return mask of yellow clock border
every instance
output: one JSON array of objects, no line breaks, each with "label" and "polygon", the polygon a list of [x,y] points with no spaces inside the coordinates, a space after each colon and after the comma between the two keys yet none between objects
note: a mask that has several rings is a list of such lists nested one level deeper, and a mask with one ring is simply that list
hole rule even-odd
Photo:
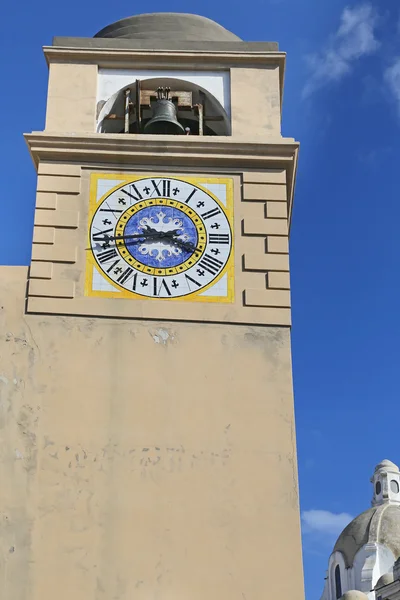
[{"label": "yellow clock border", "polygon": [[[173,298],[167,298],[168,301],[185,301],[230,303],[234,302],[234,239],[233,216],[233,179],[225,177],[195,177],[175,176],[167,174],[153,173],[143,173],[139,175],[130,175],[116,172],[118,173],[92,173],[90,179],[89,211],[87,232],[88,236],[88,248],[91,248],[90,231],[91,223],[98,206],[103,202],[105,198],[124,185],[138,181],[143,179],[152,178],[168,179],[187,182],[197,187],[213,198],[226,214],[231,228],[232,242],[230,255],[224,268],[216,278],[198,292],[194,292],[185,296]],[[119,298],[145,300],[164,300],[164,298],[155,298],[130,292],[117,284],[102,271],[98,267],[92,252],[88,250],[86,259],[85,296],[107,298]],[[201,296],[205,291],[216,284],[227,273],[227,296]],[[206,188],[202,187],[202,183],[220,183],[226,185],[226,206],[224,206],[216,196]],[[117,290],[114,292],[97,290],[93,290],[93,268]],[[97,192],[99,180],[120,179],[119,183],[109,190],[97,201]]]}]

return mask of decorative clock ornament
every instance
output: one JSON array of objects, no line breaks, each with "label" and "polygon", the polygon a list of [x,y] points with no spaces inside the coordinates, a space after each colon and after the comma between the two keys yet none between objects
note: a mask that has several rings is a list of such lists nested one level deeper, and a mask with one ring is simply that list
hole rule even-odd
[{"label": "decorative clock ornament", "polygon": [[148,177],[140,179],[136,177],[112,189],[101,198],[95,209],[90,226],[90,247],[97,269],[110,284],[133,295],[151,298],[173,299],[198,294],[217,282],[226,271],[232,252],[232,232],[229,214],[225,204],[206,188],[183,179],[162,177]]}]

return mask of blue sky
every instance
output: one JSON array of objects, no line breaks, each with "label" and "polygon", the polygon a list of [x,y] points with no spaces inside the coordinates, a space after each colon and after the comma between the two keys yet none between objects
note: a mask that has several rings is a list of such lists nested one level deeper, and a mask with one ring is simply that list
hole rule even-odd
[{"label": "blue sky", "polygon": [[[329,554],[338,533],[350,517],[369,507],[371,492],[369,480],[375,464],[385,457],[400,462],[398,425],[399,317],[399,224],[398,159],[400,127],[400,5],[394,0],[347,3],[341,0],[251,0],[241,3],[184,0],[152,0],[150,11],[197,12],[214,19],[247,41],[278,41],[282,50],[288,52],[283,115],[283,134],[300,140],[301,150],[291,240],[291,258],[293,301],[293,357],[306,592],[308,600],[319,598]],[[50,44],[53,35],[90,36],[110,22],[133,14],[139,5],[122,0],[117,3],[90,0],[61,3],[40,0],[34,6],[26,1],[6,4],[0,41],[4,90],[0,98],[3,187],[2,200],[2,234],[0,238],[0,264],[29,264],[36,176],[21,133],[43,129],[47,76],[47,70],[40,46]]]}]

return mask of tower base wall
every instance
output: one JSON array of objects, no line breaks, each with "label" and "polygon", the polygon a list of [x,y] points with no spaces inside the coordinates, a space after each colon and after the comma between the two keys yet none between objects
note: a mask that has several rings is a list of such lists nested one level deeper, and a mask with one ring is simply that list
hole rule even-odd
[{"label": "tower base wall", "polygon": [[226,325],[24,314],[28,268],[0,267],[0,573],[0,597],[9,600],[127,600],[133,598],[137,600],[263,600],[267,597],[303,598],[289,329],[285,327]]}]

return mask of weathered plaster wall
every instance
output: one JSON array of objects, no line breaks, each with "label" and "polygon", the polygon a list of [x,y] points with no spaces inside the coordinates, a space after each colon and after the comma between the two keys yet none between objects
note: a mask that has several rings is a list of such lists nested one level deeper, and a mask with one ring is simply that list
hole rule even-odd
[{"label": "weathered plaster wall", "polygon": [[267,142],[272,139],[281,138],[281,114],[279,68],[278,66],[265,68],[231,68],[231,90],[232,136],[258,142]]},{"label": "weathered plaster wall", "polygon": [[89,133],[95,131],[96,121],[96,109],[97,77],[98,67],[94,64],[77,64],[54,63],[50,64],[45,132],[60,132]]},{"label": "weathered plaster wall", "polygon": [[302,598],[302,582],[289,335],[288,328],[135,321],[32,315],[23,315],[27,270],[23,267],[0,267],[0,597],[9,600],[146,600],[151,599],[168,600],[263,600],[267,597]]}]

